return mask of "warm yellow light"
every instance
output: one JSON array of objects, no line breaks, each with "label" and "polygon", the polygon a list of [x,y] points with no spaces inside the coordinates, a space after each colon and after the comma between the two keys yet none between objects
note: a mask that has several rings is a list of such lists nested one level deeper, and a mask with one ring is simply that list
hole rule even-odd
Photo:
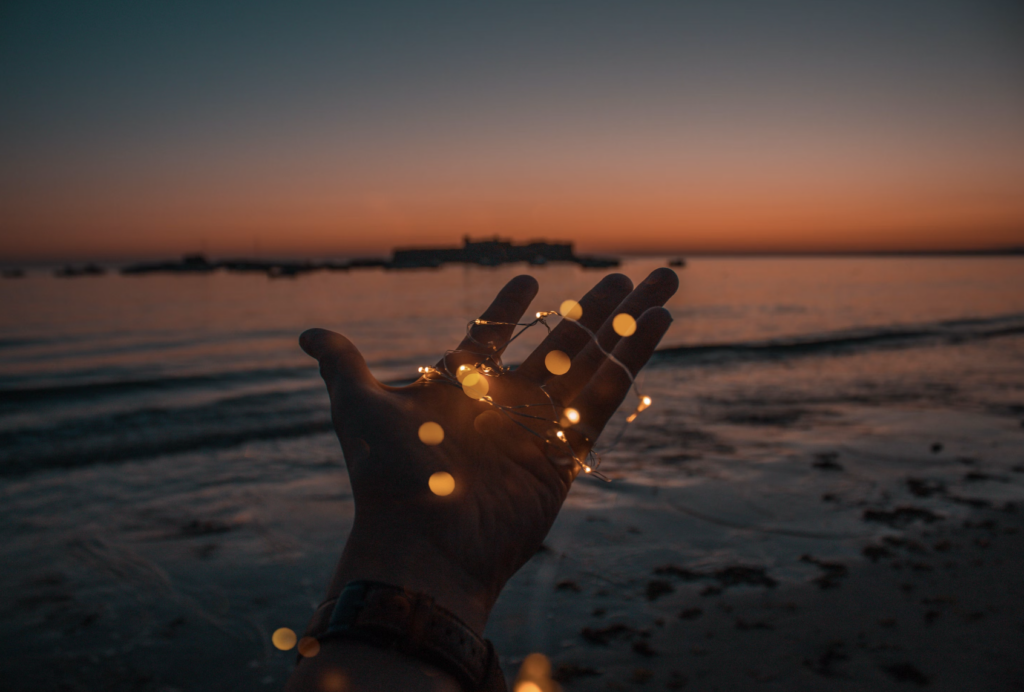
[{"label": "warm yellow light", "polygon": [[583,468],[584,468],[584,472],[588,474],[592,472],[592,468],[588,466],[585,465]]},{"label": "warm yellow light", "polygon": [[[551,671],[551,665],[549,659],[543,654],[534,652],[530,654],[524,659],[519,671],[518,677],[520,681],[516,686],[516,692],[521,692],[520,686],[530,681],[545,682],[550,681]],[[535,692],[530,688],[525,688],[530,692]],[[540,687],[534,682],[533,686]]]},{"label": "warm yellow light", "polygon": [[441,443],[444,438],[444,430],[437,422],[425,422],[419,428],[418,432],[419,438],[424,444],[433,446]]},{"label": "warm yellow light", "polygon": [[640,403],[637,408],[638,413],[644,410],[650,406],[653,400],[648,396],[643,396],[640,401]]},{"label": "warm yellow light", "polygon": [[295,632],[288,628],[279,628],[272,634],[272,641],[275,647],[282,651],[286,651],[295,647],[297,639]]},{"label": "warm yellow light", "polygon": [[563,431],[560,430],[556,432],[556,436],[559,440],[566,441],[566,437]]},{"label": "warm yellow light", "polygon": [[539,312],[537,312],[536,315],[536,319],[540,319],[543,317],[543,313]]},{"label": "warm yellow light", "polygon": [[550,373],[557,375],[562,375],[568,372],[571,365],[571,361],[567,354],[559,350],[552,350],[545,356],[545,364]]},{"label": "warm yellow light", "polygon": [[431,475],[428,482],[430,489],[435,495],[442,496],[450,495],[455,490],[455,482],[451,473],[443,472],[437,472]]},{"label": "warm yellow light", "polygon": [[516,685],[515,692],[543,692],[541,688],[535,683],[531,681],[523,681]]},{"label": "warm yellow light", "polygon": [[464,364],[459,366],[455,374],[457,379],[459,383],[462,383],[466,376],[473,373],[478,371],[472,366]]},{"label": "warm yellow light", "polygon": [[578,423],[580,419],[580,414],[576,409],[572,408],[566,408],[563,413],[565,418],[572,424]]},{"label": "warm yellow light", "polygon": [[563,318],[571,320],[578,320],[582,318],[583,313],[581,305],[576,300],[565,300],[560,304],[559,312]]},{"label": "warm yellow light", "polygon": [[487,378],[476,372],[467,374],[463,379],[462,384],[463,390],[466,395],[473,399],[479,400],[487,394],[489,389]]},{"label": "warm yellow light", "polygon": [[632,422],[636,419],[638,414],[634,412],[634,413],[629,416],[626,420],[627,424]]},{"label": "warm yellow light", "polygon": [[642,403],[646,406],[650,406],[652,402],[652,400],[649,396],[646,396],[642,397]]},{"label": "warm yellow light", "polygon": [[302,638],[298,643],[298,652],[305,658],[311,658],[316,656],[320,650],[320,646],[319,642],[316,638],[307,636]]},{"label": "warm yellow light", "polygon": [[632,316],[626,313],[620,313],[614,317],[612,326],[617,335],[624,337],[628,337],[635,333],[636,329],[636,321]]}]

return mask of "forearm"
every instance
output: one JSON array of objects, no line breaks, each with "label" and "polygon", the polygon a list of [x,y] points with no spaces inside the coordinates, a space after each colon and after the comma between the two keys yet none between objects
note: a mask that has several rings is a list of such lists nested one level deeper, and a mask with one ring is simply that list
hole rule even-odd
[{"label": "forearm", "polygon": [[401,690],[411,692],[464,692],[454,677],[429,664],[395,650],[380,648],[350,640],[333,639],[324,641],[317,656],[302,661],[290,677],[286,692],[376,692],[382,690]]}]

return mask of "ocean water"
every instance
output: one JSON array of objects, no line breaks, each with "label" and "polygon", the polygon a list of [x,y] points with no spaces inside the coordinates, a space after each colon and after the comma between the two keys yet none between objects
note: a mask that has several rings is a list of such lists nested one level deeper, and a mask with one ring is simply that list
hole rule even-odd
[{"label": "ocean water", "polygon": [[[60,279],[41,274],[0,284],[0,476],[150,457],[175,451],[233,446],[248,440],[298,436],[327,429],[327,414],[315,367],[296,345],[299,332],[316,325],[346,333],[364,353],[373,371],[383,381],[403,380],[459,341],[468,320],[478,315],[506,281],[524,269],[511,266],[496,269],[452,266],[436,271],[322,273],[290,280],[231,274]],[[753,350],[785,357],[819,341],[821,348],[866,347],[899,338],[967,338],[1020,327],[1024,320],[1024,260],[986,259],[697,259],[680,273],[681,288],[668,306],[675,320],[661,347],[673,349],[682,362],[707,362]],[[530,268],[542,287],[532,309],[555,309],[565,298],[581,296],[602,274],[569,266]],[[621,270],[637,282],[664,260],[628,260]],[[507,352],[506,362],[519,362],[538,340],[526,338]]]},{"label": "ocean water", "polygon": [[[402,272],[362,270],[279,279],[231,274],[60,279],[41,274],[0,282],[0,556],[2,674],[35,685],[88,689],[98,679],[113,689],[217,689],[240,675],[251,684],[280,684],[289,658],[269,647],[269,633],[279,625],[300,629],[321,595],[352,518],[351,496],[316,365],[296,346],[299,332],[314,325],[343,332],[361,348],[378,379],[401,382],[451,348],[508,278],[527,270],[542,284],[531,313],[580,296],[604,274],[571,266],[462,268]],[[866,521],[867,510],[890,511],[908,502],[943,517],[964,517],[974,508],[1024,501],[1024,258],[704,259],[680,270],[680,290],[668,306],[676,320],[639,383],[656,402],[604,457],[602,468],[614,481],[577,483],[548,541],[553,559],[531,561],[509,585],[492,618],[494,642],[508,656],[574,646],[573,629],[590,605],[559,603],[552,584],[570,577],[587,590],[632,593],[656,562],[709,570],[735,564],[758,565],[779,581],[799,584],[815,574],[800,554],[857,560],[864,543],[901,527],[899,520]],[[620,270],[638,282],[665,258],[628,259]],[[520,362],[542,335],[539,329],[508,350],[506,362]],[[551,623],[555,608],[568,624],[561,631]]]}]

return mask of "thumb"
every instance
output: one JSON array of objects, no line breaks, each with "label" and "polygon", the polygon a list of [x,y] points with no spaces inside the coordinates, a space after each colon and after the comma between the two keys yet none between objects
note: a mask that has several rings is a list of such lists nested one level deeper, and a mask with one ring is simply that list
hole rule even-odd
[{"label": "thumb", "polygon": [[353,396],[376,384],[376,380],[370,372],[363,357],[354,344],[342,335],[327,330],[315,328],[304,331],[299,338],[300,348],[319,362],[321,375],[326,382],[332,401],[337,405],[344,405],[352,400]]}]

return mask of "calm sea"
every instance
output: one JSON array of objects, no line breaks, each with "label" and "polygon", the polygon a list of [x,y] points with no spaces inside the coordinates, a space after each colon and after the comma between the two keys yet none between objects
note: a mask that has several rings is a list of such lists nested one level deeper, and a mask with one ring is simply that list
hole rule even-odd
[{"label": "calm sea", "polygon": [[[603,273],[564,265],[539,268],[516,266],[493,268],[451,266],[438,270],[404,271],[360,270],[278,279],[238,274],[119,276],[61,279],[41,274],[0,284],[0,475],[18,475],[48,469],[146,458],[171,452],[234,446],[249,440],[299,436],[328,429],[329,421],[315,366],[297,347],[297,334],[312,325],[340,331],[357,343],[380,380],[408,379],[419,365],[432,363],[462,336],[467,321],[480,313],[507,279],[525,271],[535,275],[542,287],[532,309],[555,309],[566,298],[579,298]],[[971,337],[1024,327],[1024,259],[1019,258],[694,259],[680,272],[681,288],[668,306],[676,320],[661,345],[685,363],[764,353],[778,358],[812,348],[868,348],[895,340]],[[629,259],[620,270],[637,282],[666,261],[662,258]],[[505,361],[518,362],[540,337],[512,347]]]}]

